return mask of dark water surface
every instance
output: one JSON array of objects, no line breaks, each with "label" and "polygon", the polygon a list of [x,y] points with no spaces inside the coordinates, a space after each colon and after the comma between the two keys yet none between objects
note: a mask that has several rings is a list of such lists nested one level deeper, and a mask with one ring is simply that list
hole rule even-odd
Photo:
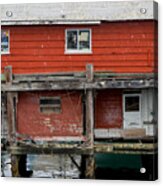
[{"label": "dark water surface", "polygon": [[[33,170],[32,178],[53,178],[62,179],[60,178],[67,179],[79,179],[80,177],[80,172],[76,166],[72,162],[72,161],[68,155],[28,155],[27,158],[27,170]],[[95,175],[96,179],[121,180],[154,180],[154,175],[156,171],[153,167],[153,162],[148,160],[146,156],[145,158],[147,161],[146,167],[148,167],[146,172],[142,174],[139,168],[125,168],[125,167],[117,169],[109,168],[105,167],[101,168],[102,167],[96,167]],[[6,177],[11,177],[11,159],[10,155],[4,152],[2,152],[1,159],[1,176]],[[77,155],[76,155],[74,156],[73,156],[77,164],[80,165],[81,163],[81,156]],[[131,165],[128,167],[132,167]]]}]

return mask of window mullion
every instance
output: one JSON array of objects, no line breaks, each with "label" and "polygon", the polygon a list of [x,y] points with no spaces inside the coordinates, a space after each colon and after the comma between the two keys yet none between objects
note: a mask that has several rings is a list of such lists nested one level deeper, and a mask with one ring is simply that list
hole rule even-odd
[{"label": "window mullion", "polygon": [[77,31],[77,49],[79,52],[79,28]]}]

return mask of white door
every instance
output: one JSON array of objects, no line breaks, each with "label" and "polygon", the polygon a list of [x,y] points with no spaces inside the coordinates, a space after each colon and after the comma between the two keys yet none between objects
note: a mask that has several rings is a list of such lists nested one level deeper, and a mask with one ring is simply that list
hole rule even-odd
[{"label": "white door", "polygon": [[142,124],[141,119],[141,95],[139,94],[124,94],[123,97],[123,116],[124,128],[141,128],[141,122]]}]

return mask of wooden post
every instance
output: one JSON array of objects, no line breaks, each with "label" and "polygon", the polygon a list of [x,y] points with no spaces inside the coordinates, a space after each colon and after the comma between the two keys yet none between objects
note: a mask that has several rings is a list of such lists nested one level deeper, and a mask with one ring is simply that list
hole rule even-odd
[{"label": "wooden post", "polygon": [[95,159],[93,154],[88,154],[90,155],[82,155],[81,164],[81,169],[80,167],[81,173],[80,178],[83,179],[95,179]]},{"label": "wooden post", "polygon": [[[92,89],[88,89],[86,92],[86,133],[87,141],[87,145],[89,145],[89,147],[93,148],[94,142],[94,104],[93,91]],[[86,74],[87,82],[93,82],[93,65],[89,64],[86,67]]]},{"label": "wooden post", "polygon": [[6,84],[12,84],[12,66],[8,66],[4,68],[4,72]]},{"label": "wooden post", "polygon": [[8,139],[10,143],[12,143],[17,142],[14,140],[17,140],[13,137],[16,135],[16,107],[17,97],[17,93],[7,92],[7,116],[8,132]]},{"label": "wooden post", "polygon": [[93,94],[92,90],[87,90],[86,95],[86,134],[87,142],[86,142],[89,147],[92,148],[93,148],[94,142],[94,105]]},{"label": "wooden post", "polygon": [[26,168],[27,155],[26,154],[16,155],[17,154],[12,154],[11,157],[11,168],[12,176],[15,177],[30,177],[32,175],[33,171],[27,171]]},{"label": "wooden post", "polygon": [[8,134],[8,139],[11,144],[13,142],[12,135],[13,137],[13,132],[14,128],[13,130],[14,120],[14,109],[13,96],[11,92],[7,92],[7,117],[8,131],[9,129]]},{"label": "wooden post", "polygon": [[[88,89],[87,91],[86,89],[86,136],[87,140],[86,142],[86,146],[92,149],[92,153],[88,155],[85,156],[83,160],[84,160],[85,168],[84,175],[85,175],[84,177],[88,179],[93,179],[95,174],[94,173],[95,169],[94,150],[94,102],[93,91],[92,89]],[[89,83],[93,82],[93,65],[89,64],[86,67],[86,74],[87,82]]]},{"label": "wooden post", "polygon": [[11,167],[12,177],[20,177],[19,167],[20,155],[11,155]]}]

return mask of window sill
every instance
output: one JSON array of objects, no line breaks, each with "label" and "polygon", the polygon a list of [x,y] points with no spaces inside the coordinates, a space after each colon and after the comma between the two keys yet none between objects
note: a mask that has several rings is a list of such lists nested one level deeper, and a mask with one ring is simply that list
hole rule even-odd
[{"label": "window sill", "polygon": [[1,52],[1,55],[9,55],[11,53],[9,52]]},{"label": "window sill", "polygon": [[81,54],[82,55],[93,54],[93,52],[91,51],[65,51],[64,54],[69,55],[76,55]]}]

